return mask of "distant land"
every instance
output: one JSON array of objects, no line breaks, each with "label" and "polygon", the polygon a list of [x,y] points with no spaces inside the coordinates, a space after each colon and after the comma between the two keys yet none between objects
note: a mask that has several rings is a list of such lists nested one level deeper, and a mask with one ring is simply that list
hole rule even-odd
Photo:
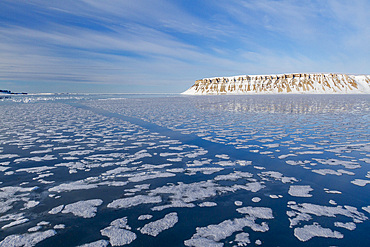
[{"label": "distant land", "polygon": [[0,90],[0,93],[6,94],[10,94],[14,95],[19,94],[28,94],[24,92],[19,93],[13,92],[9,90]]},{"label": "distant land", "polygon": [[230,95],[253,94],[370,94],[370,75],[357,75],[335,74],[330,73],[326,74],[320,73],[309,74],[305,73],[292,73],[290,74],[264,75],[245,75],[229,77],[222,77],[206,78],[196,81],[194,85],[181,94],[196,95],[220,95],[225,94]]}]

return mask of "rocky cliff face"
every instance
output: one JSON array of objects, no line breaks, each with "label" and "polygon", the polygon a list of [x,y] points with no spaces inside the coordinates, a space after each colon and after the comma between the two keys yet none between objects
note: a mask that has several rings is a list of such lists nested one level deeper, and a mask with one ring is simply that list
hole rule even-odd
[{"label": "rocky cliff face", "polygon": [[199,95],[237,94],[267,94],[290,93],[294,93],[298,94],[302,93],[309,94],[333,94],[337,93],[342,94],[348,94],[365,93],[370,94],[370,75],[356,75],[334,74],[281,74],[279,75],[255,75],[251,76],[247,75],[231,77],[227,77],[207,78],[196,81],[194,85],[182,94]]}]

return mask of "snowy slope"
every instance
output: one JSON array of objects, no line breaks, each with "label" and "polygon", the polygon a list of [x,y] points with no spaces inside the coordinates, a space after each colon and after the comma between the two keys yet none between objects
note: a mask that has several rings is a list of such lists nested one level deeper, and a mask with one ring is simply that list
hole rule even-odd
[{"label": "snowy slope", "polygon": [[370,75],[356,75],[334,74],[296,74],[262,75],[246,75],[230,77],[223,77],[207,78],[196,81],[194,85],[182,94],[197,95],[237,94],[276,94],[280,93],[311,94],[352,94],[363,93],[370,94]]}]

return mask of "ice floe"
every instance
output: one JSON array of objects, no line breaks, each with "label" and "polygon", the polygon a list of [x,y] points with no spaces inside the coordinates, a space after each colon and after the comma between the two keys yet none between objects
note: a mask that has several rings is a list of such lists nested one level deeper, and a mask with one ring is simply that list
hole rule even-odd
[{"label": "ice floe", "polygon": [[296,236],[299,240],[304,242],[309,240],[314,237],[315,237],[335,238],[340,239],[344,237],[344,235],[343,234],[337,231],[333,231],[330,229],[321,227],[317,222],[316,224],[310,225],[306,225],[302,228],[295,228],[294,231],[294,236]]},{"label": "ice floe", "polygon": [[10,235],[0,242],[0,246],[25,246],[29,247],[34,246],[40,242],[57,234],[55,230],[48,230],[43,232],[27,233],[19,235],[15,234],[16,235]]},{"label": "ice floe", "polygon": [[352,222],[342,223],[344,222],[334,222],[334,226],[344,228],[348,230],[351,230],[352,231],[356,229],[356,224]]},{"label": "ice floe", "polygon": [[356,185],[359,186],[363,186],[361,187],[368,185],[366,184],[370,184],[370,180],[358,179],[354,179],[356,180],[351,181],[351,183]]},{"label": "ice floe", "polygon": [[163,218],[153,222],[151,222],[143,226],[140,230],[141,233],[144,234],[150,235],[155,237],[156,236],[163,231],[173,227],[178,221],[178,217],[176,212],[175,212],[167,214],[164,218]]},{"label": "ice floe", "polygon": [[311,193],[310,195],[309,193],[314,190],[308,185],[291,185],[289,189],[288,194],[295,197],[312,197]]},{"label": "ice floe", "polygon": [[109,208],[117,208],[115,209],[122,208],[127,208],[136,206],[142,204],[147,204],[158,203],[162,202],[162,200],[160,196],[159,196],[138,195],[137,196],[125,198],[117,199],[113,201],[106,206]]},{"label": "ice floe", "polygon": [[71,213],[76,216],[86,218],[90,218],[95,217],[97,211],[97,207],[101,205],[104,202],[100,199],[90,199],[92,200],[80,201],[71,204],[67,204],[61,212],[67,214],[67,213]]},{"label": "ice floe", "polygon": [[108,246],[109,242],[110,241],[104,240],[98,240],[90,243],[88,243],[81,245],[77,246],[79,247],[104,247]]}]

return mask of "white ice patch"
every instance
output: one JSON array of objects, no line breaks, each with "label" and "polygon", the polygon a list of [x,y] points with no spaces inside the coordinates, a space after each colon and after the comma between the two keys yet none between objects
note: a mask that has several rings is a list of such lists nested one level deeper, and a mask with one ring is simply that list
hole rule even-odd
[{"label": "white ice patch", "polygon": [[61,212],[64,207],[64,205],[60,205],[60,206],[55,207],[48,212],[50,214],[57,214]]},{"label": "white ice patch", "polygon": [[86,218],[90,218],[95,217],[97,211],[97,207],[101,205],[104,202],[100,199],[91,199],[93,200],[80,201],[70,204],[66,205],[63,210],[62,213],[71,213],[76,216]]},{"label": "white ice patch", "polygon": [[216,158],[225,159],[227,160],[231,158],[226,154],[217,154],[219,155],[215,155]]},{"label": "white ice patch", "polygon": [[370,206],[365,206],[367,207],[362,207],[362,209],[370,214]]},{"label": "white ice patch", "polygon": [[291,185],[289,189],[288,194],[295,197],[312,197],[312,195],[308,193],[311,193],[309,192],[314,190],[308,185],[301,186],[299,185]]},{"label": "white ice patch", "polygon": [[280,159],[284,159],[290,156],[298,156],[294,154],[287,154],[285,155],[281,155],[277,157]]},{"label": "white ice patch", "polygon": [[55,230],[48,230],[43,232],[27,233],[20,235],[13,235],[7,236],[4,240],[0,242],[0,246],[15,246],[13,247],[22,246],[29,247],[34,246],[40,242],[57,234]]},{"label": "white ice patch", "polygon": [[252,202],[257,203],[261,201],[261,198],[259,197],[254,197],[250,200],[252,200]]},{"label": "white ice patch", "polygon": [[154,216],[150,215],[146,214],[148,215],[140,215],[138,218],[138,220],[148,220],[152,218]]},{"label": "white ice patch", "polygon": [[352,222],[342,223],[344,222],[336,222],[333,224],[337,227],[345,228],[346,229],[352,231],[356,229],[356,224]]},{"label": "white ice patch", "polygon": [[127,225],[127,219],[125,216],[124,218],[120,218],[115,220],[111,222],[110,226],[107,227],[101,230],[101,235],[106,236],[110,239],[109,241],[112,246],[120,246],[124,245],[129,244],[134,241],[137,237],[138,236],[134,233],[128,230],[128,229],[132,229]]},{"label": "white ice patch", "polygon": [[356,208],[349,206],[343,206],[345,207],[339,206],[334,207],[330,206],[324,206],[308,203],[304,203],[300,204],[288,204],[288,207],[298,212],[306,214],[310,214],[318,216],[335,217],[337,216],[335,215],[342,215],[351,218],[355,221],[363,221],[368,219],[363,213],[359,212]]},{"label": "white ice patch", "polygon": [[203,202],[198,205],[200,207],[212,207],[217,206],[217,203],[213,202]]},{"label": "white ice patch", "polygon": [[284,183],[291,183],[298,182],[298,180],[296,178],[292,177],[287,177],[283,176],[283,174],[279,172],[273,171],[265,171],[267,172],[262,172],[261,175],[263,177],[267,176],[279,181],[283,182]]},{"label": "white ice patch", "polygon": [[173,227],[178,221],[178,217],[176,212],[175,212],[167,214],[164,218],[163,218],[153,222],[151,222],[145,225],[140,230],[141,233],[144,234],[150,235],[155,237],[156,236],[163,231]]},{"label": "white ice patch", "polygon": [[370,180],[358,179],[354,179],[356,180],[351,181],[351,183],[356,185],[359,186],[363,186],[361,187],[368,185],[366,184],[370,184]]},{"label": "white ice patch", "polygon": [[139,182],[152,179],[161,178],[172,177],[176,176],[176,174],[167,172],[153,172],[149,174],[145,172],[141,174],[135,174],[131,177],[128,180],[131,182]]},{"label": "white ice patch", "polygon": [[251,243],[250,239],[249,238],[249,233],[243,233],[245,232],[241,233],[240,233],[235,236],[235,240],[233,241],[237,242],[237,245],[240,246],[246,246],[250,243]]},{"label": "white ice patch", "polygon": [[93,242],[84,244],[77,247],[104,247],[108,246],[109,242],[110,241],[104,240],[100,240]]},{"label": "white ice patch", "polygon": [[83,190],[96,188],[99,187],[95,184],[89,184],[83,180],[81,180],[77,181],[68,183],[61,184],[51,188],[47,190],[50,192],[65,192],[77,190]]},{"label": "white ice patch", "polygon": [[264,222],[260,225],[255,223],[255,218],[247,216],[244,218],[237,218],[233,220],[226,220],[216,225],[210,225],[206,227],[197,227],[196,232],[191,239],[184,241],[184,244],[187,246],[199,247],[210,246],[223,246],[223,244],[217,242],[230,236],[235,232],[241,231],[245,227],[250,227],[253,231],[264,232],[268,231],[269,229],[268,225]]},{"label": "white ice patch", "polygon": [[359,163],[353,161],[349,161],[333,159],[327,159],[329,160],[321,159],[314,158],[312,159],[322,164],[331,165],[341,165],[348,169],[354,169],[362,167],[358,164]]},{"label": "white ice patch", "polygon": [[25,223],[29,221],[29,219],[25,218],[21,218],[23,219],[19,219],[3,226],[1,229],[3,230],[11,227]]},{"label": "white ice patch", "polygon": [[127,208],[136,206],[141,204],[145,204],[158,203],[162,202],[162,200],[160,196],[153,196],[141,195],[137,195],[137,196],[119,199],[115,200],[107,205],[108,208]]},{"label": "white ice patch", "polygon": [[224,175],[219,175],[214,178],[214,180],[218,181],[222,180],[226,180],[235,181],[239,179],[245,178],[249,178],[253,177],[253,174],[249,173],[250,172],[246,172],[234,171],[236,172]]},{"label": "white ice patch", "polygon": [[249,207],[245,207],[236,209],[236,211],[242,214],[246,214],[252,217],[262,219],[273,219],[272,209],[271,208],[263,207],[255,207],[247,206]]},{"label": "white ice patch", "polygon": [[304,242],[309,240],[314,237],[315,237],[335,238],[340,239],[344,237],[340,232],[334,231],[328,228],[324,228],[317,224],[318,223],[311,225],[306,225],[302,228],[295,228],[294,231],[294,236],[296,236],[299,240]]},{"label": "white ice patch", "polygon": [[58,224],[53,227],[55,230],[65,229],[65,225],[63,224]]},{"label": "white ice patch", "polygon": [[245,185],[234,185],[233,188],[238,189],[242,189],[253,192],[256,192],[266,187],[267,186],[262,185],[262,183],[260,182],[250,182],[252,183],[248,183]]},{"label": "white ice patch", "polygon": [[109,241],[112,246],[120,246],[129,244],[134,241],[137,237],[136,234],[130,231],[125,229],[121,229],[115,226],[110,226],[101,230],[101,235],[106,236],[109,238]]}]

